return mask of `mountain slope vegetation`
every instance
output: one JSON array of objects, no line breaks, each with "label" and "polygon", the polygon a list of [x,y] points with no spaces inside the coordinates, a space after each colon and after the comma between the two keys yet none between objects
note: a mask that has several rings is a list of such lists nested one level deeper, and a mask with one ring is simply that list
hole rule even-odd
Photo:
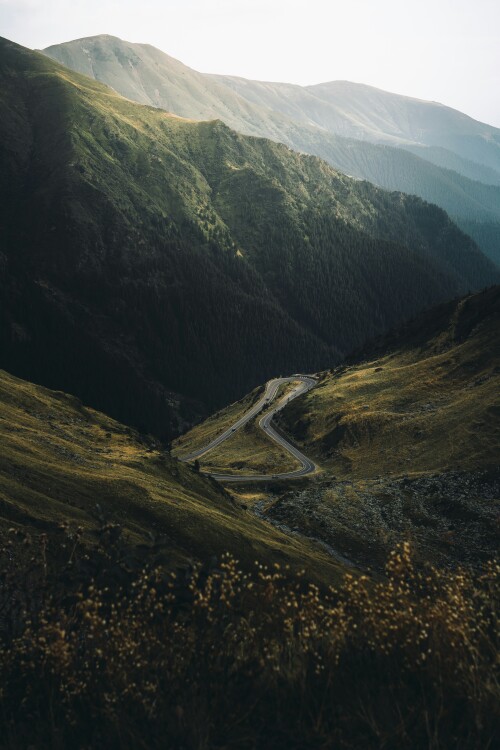
[{"label": "mountain slope vegetation", "polygon": [[[500,131],[442,105],[399,96],[358,84],[339,82],[310,87],[253,81],[232,77],[201,74],[149,45],[132,44],[110,36],[98,36],[57,45],[44,50],[46,54],[72,69],[100,80],[131,99],[165,109],[175,114],[197,120],[218,118],[242,133],[262,136],[284,143],[297,150],[317,155],[347,174],[369,180],[382,187],[417,195],[444,208],[464,229],[469,231],[487,255],[497,262],[500,244]],[[488,237],[483,226],[489,223]]]},{"label": "mountain slope vegetation", "polygon": [[373,354],[359,363],[343,366],[326,375],[318,387],[285,410],[287,423],[297,440],[339,476],[368,476],[494,467],[499,464],[500,414],[496,401],[500,383],[500,287],[493,287],[483,292],[448,303],[418,318],[377,345]]},{"label": "mountain slope vegetation", "polygon": [[304,529],[358,560],[380,560],[397,539],[410,538],[422,558],[475,564],[496,553],[500,539],[498,520],[500,497],[500,411],[498,397],[500,390],[500,290],[499,286],[445,305],[426,314],[367,352],[356,362],[326,375],[316,390],[292,403],[283,414],[282,426],[312,456],[317,457],[324,470],[324,477],[313,490],[287,494],[270,511],[277,522]]},{"label": "mountain slope vegetation", "polygon": [[[438,306],[376,343],[346,364],[321,374],[318,386],[290,403],[279,415],[279,428],[320,466],[321,472],[300,486],[284,485],[256,493],[246,488],[231,491],[277,525],[319,539],[344,556],[364,565],[382,565],[388,550],[399,541],[410,538],[422,560],[476,564],[494,554],[499,542],[500,458],[500,286]],[[233,470],[236,461],[243,474],[260,467],[261,445],[251,430],[240,431],[236,452],[230,443],[216,454],[218,471]],[[216,434],[217,419],[226,427],[225,409],[210,421],[210,430]],[[203,431],[203,425],[192,430],[195,446]],[[192,445],[189,432],[177,444]],[[210,466],[210,452],[201,458],[202,465]]]},{"label": "mountain slope vegetation", "polygon": [[3,40],[1,47],[2,64],[0,209],[5,236],[2,252],[1,338],[2,364],[21,376],[73,393],[116,417],[168,438],[203,410],[224,404],[276,373],[319,368],[424,307],[469,289],[482,287],[497,278],[495,268],[442,211],[415,198],[383,191],[343,176],[317,158],[298,155],[282,145],[237,134],[219,121],[198,124],[132,103],[97,82],[69,71],[45,57]]},{"label": "mountain slope vegetation", "polygon": [[318,548],[298,539],[291,545],[286,537],[269,525],[244,512],[217,484],[169,456],[161,444],[83,405],[77,398],[62,392],[51,391],[0,371],[0,540],[4,540],[9,527],[23,533],[45,534],[54,543],[64,537],[63,529],[69,529],[84,546],[90,547],[100,540],[106,547],[121,539],[131,564],[140,565],[140,559],[150,561],[155,557],[169,567],[198,560],[205,561],[230,551],[245,565],[252,565],[256,558],[288,564],[297,571],[307,564],[313,578],[326,580],[339,572],[338,565]]}]

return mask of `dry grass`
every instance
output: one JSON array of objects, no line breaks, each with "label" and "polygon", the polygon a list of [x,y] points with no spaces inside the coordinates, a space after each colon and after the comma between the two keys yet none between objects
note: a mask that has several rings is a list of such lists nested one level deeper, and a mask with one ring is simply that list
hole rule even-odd
[{"label": "dry grass", "polygon": [[261,386],[255,389],[242,399],[217,412],[181,436],[173,442],[172,450],[172,454],[176,456],[181,456],[203,447],[216,437],[224,432],[247,412],[262,396],[265,388]]},{"label": "dry grass", "polygon": [[235,474],[275,474],[294,470],[300,468],[299,462],[290,454],[269,438],[259,427],[257,423],[260,416],[250,422],[224,442],[201,458],[200,463],[204,470],[212,472],[229,472]]},{"label": "dry grass", "polygon": [[178,561],[208,558],[227,550],[237,553],[242,562],[250,564],[256,557],[289,564],[295,570],[307,566],[312,577],[322,582],[338,578],[339,566],[313,545],[298,538],[291,539],[243,509],[220,486],[199,474],[191,467],[172,459],[156,441],[144,437],[100,413],[82,406],[77,399],[30,384],[0,371],[0,527],[37,528],[54,534],[61,522],[69,522],[83,529],[84,538],[92,542],[102,521],[120,525],[136,546],[150,544],[152,538],[163,544],[165,558],[173,565]]},{"label": "dry grass", "polygon": [[[0,652],[1,704],[5,730],[1,744],[7,750],[19,750],[31,745],[41,748],[182,748],[186,750],[335,748],[375,750],[492,749],[498,739],[500,695],[498,655],[498,609],[500,589],[500,567],[493,562],[475,577],[463,569],[444,574],[437,569],[416,570],[407,544],[390,555],[384,580],[375,584],[364,577],[346,576],[339,586],[322,591],[281,567],[268,568],[256,563],[252,573],[243,573],[234,559],[226,555],[218,565],[191,568],[170,576],[160,569],[146,570],[137,577],[125,576],[119,589],[112,582],[116,562],[108,545],[100,553],[103,563],[92,570],[98,582],[85,578],[82,551],[73,544],[70,586],[60,559],[55,578],[49,580],[46,542],[40,560],[36,550],[27,568],[2,576],[3,638]],[[17,553],[11,545],[10,560]]]},{"label": "dry grass", "polygon": [[312,391],[290,405],[284,413],[284,425],[300,444],[336,476],[344,478],[361,478],[443,471],[486,468],[499,465],[500,437],[500,326],[497,310],[484,310],[478,325],[465,338],[458,334],[462,318],[467,316],[467,301],[460,303],[448,327],[423,345],[402,348],[378,358],[331,373]]}]

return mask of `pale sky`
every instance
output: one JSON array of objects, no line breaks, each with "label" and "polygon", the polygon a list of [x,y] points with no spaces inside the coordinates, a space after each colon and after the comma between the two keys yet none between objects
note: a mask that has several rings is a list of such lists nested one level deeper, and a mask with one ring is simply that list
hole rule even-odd
[{"label": "pale sky", "polygon": [[199,71],[237,75],[253,79],[310,84],[334,80],[347,80],[369,84],[390,91],[444,103],[500,128],[500,0],[307,0],[0,0],[0,35],[31,48],[40,48],[77,38],[106,33],[134,42],[150,43]]}]

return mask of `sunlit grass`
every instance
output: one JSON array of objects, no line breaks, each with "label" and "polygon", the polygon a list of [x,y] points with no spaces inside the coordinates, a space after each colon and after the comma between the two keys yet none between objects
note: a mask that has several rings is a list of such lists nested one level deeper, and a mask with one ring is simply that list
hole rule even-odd
[{"label": "sunlit grass", "polygon": [[283,423],[307,451],[322,461],[337,477],[354,478],[424,473],[455,469],[466,470],[499,465],[500,427],[498,394],[500,390],[500,344],[498,320],[493,313],[464,341],[454,337],[452,326],[423,347],[403,348],[381,357],[328,374],[319,386],[288,407],[284,414]]},{"label": "sunlit grass", "polygon": [[225,472],[237,474],[266,474],[271,475],[295,470],[300,468],[300,464],[294,457],[268,437],[259,427],[258,417],[221,444],[200,459],[200,464],[204,470],[215,473],[220,472]]},{"label": "sunlit grass", "polygon": [[218,485],[196,472],[194,468],[171,458],[160,444],[83,405],[75,398],[33,385],[0,371],[0,529],[12,525],[21,528],[41,528],[52,534],[63,521],[83,527],[86,540],[92,540],[103,518],[122,527],[134,544],[150,543],[152,537],[162,539],[166,558],[171,561],[204,558],[229,550],[238,553],[240,560],[248,562],[259,556],[277,562],[286,561],[296,570],[306,565],[314,579],[327,581],[339,576],[339,567],[328,555],[300,538],[291,539],[245,510]]}]

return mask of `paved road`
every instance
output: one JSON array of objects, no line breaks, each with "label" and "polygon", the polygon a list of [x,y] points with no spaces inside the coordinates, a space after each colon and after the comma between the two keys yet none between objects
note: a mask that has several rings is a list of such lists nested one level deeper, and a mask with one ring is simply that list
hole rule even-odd
[{"label": "paved road", "polygon": [[236,483],[263,482],[275,479],[292,479],[304,476],[315,471],[317,467],[312,461],[282,436],[271,424],[274,415],[293,399],[309,390],[317,384],[314,377],[303,375],[297,375],[288,377],[276,378],[267,383],[264,395],[257,403],[228,429],[209,443],[179,459],[185,462],[195,460],[222,443],[253,418],[274,400],[279,389],[282,384],[299,381],[293,390],[278,401],[274,408],[268,411],[258,422],[259,427],[275,442],[286,450],[299,461],[301,467],[294,471],[269,475],[235,475],[218,473],[208,474],[218,481]]}]

